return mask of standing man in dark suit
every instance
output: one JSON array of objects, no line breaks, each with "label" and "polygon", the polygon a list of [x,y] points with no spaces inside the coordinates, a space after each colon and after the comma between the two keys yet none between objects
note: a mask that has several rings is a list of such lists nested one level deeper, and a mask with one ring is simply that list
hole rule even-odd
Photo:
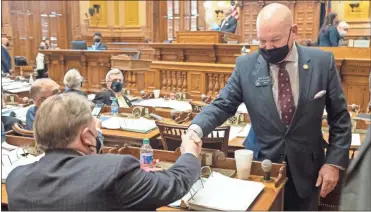
[{"label": "standing man in dark suit", "polygon": [[9,210],[16,210],[88,211],[133,210],[155,210],[159,207],[167,205],[183,197],[200,176],[201,166],[198,159],[202,143],[197,143],[188,139],[183,139],[181,147],[182,154],[171,168],[165,171],[154,171],[142,169],[139,160],[130,155],[96,154],[102,148],[101,143],[97,141],[98,134],[97,130],[100,126],[100,121],[92,117],[89,101],[84,97],[75,93],[65,93],[48,98],[41,106],[36,116],[34,132],[38,147],[45,151],[45,156],[37,162],[15,168],[6,179],[6,189],[8,194]]},{"label": "standing man in dark suit", "polygon": [[102,43],[101,44],[102,34],[99,32],[95,32],[94,35],[94,42],[95,42],[92,46],[93,49],[96,50],[106,50],[108,49],[106,45]]},{"label": "standing man in dark suit", "polygon": [[[348,165],[351,139],[351,131],[350,116],[347,110],[347,105],[336,68],[333,54],[317,49],[298,46],[295,42],[299,27],[293,23],[293,17],[289,8],[281,4],[273,3],[263,8],[257,19],[257,34],[260,45],[259,51],[237,58],[235,69],[227,83],[213,103],[204,108],[194,119],[186,134],[190,138],[196,140],[208,135],[216,127],[224,123],[229,117],[234,115],[241,102],[245,103],[250,116],[258,148],[257,153],[258,160],[269,159],[273,162],[280,163],[286,161],[288,165],[287,169],[288,181],[285,187],[285,210],[317,210],[319,194],[324,197],[334,189],[338,181],[339,175],[339,169],[343,169]],[[328,123],[330,127],[329,143],[325,156],[324,149],[324,141],[321,128],[323,111],[325,106],[328,114]]]},{"label": "standing man in dark suit", "polygon": [[237,19],[234,17],[232,15],[233,10],[232,7],[227,7],[223,9],[223,14],[224,12],[225,17],[222,21],[220,27],[220,31],[226,32],[235,33],[235,32],[237,25]]},{"label": "standing man in dark suit", "polygon": [[112,100],[116,97],[119,107],[128,108],[132,106],[132,104],[130,100],[124,95],[123,96],[124,78],[122,72],[118,69],[112,69],[107,73],[106,78],[106,83],[107,89],[99,93],[97,93],[93,101],[95,103],[104,103],[104,104],[109,106],[112,104]]},{"label": "standing man in dark suit", "polygon": [[6,48],[10,46],[8,38],[3,37],[2,40],[1,60],[1,70],[2,72],[11,74],[13,71],[12,69],[11,58]]}]

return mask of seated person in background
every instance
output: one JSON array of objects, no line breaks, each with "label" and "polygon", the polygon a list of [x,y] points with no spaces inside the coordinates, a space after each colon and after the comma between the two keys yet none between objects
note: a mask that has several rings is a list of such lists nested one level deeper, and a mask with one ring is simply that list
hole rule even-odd
[{"label": "seated person in background", "polygon": [[123,90],[122,90],[124,86],[123,85],[124,78],[122,72],[118,69],[112,69],[107,73],[106,78],[106,83],[107,89],[97,94],[96,95],[93,101],[95,103],[104,103],[104,104],[109,106],[112,104],[112,100],[113,98],[117,98],[117,100],[119,107],[128,108],[132,106],[132,105],[129,99],[122,94]]},{"label": "seated person in background", "polygon": [[237,19],[232,15],[233,11],[233,8],[231,7],[225,7],[223,10],[225,17],[221,22],[220,29],[220,31],[226,32],[235,33],[235,32],[237,25]]},{"label": "seated person in background", "polygon": [[78,70],[74,69],[70,69],[65,75],[64,77],[65,93],[72,92],[74,92],[84,96],[87,97],[86,93],[80,90],[82,86],[83,82],[83,78],[80,74]]},{"label": "seated person in background", "polygon": [[95,42],[92,46],[93,49],[96,50],[107,50],[107,46],[105,44],[101,43],[102,36],[100,32],[95,32],[94,35],[94,42]]},{"label": "seated person in background", "polygon": [[6,181],[6,189],[8,194],[9,210],[61,210],[76,211],[80,210],[89,211],[96,210],[100,211],[117,210],[155,210],[159,207],[167,205],[183,197],[200,176],[201,166],[198,157],[201,150],[202,143],[197,143],[192,140],[184,139],[181,145],[182,154],[173,166],[166,171],[146,171],[142,169],[139,160],[129,155],[107,154],[96,154],[102,146],[97,140],[97,129],[101,121],[92,117],[89,100],[73,93],[65,93],[48,98],[41,106],[35,118],[35,127],[34,132],[36,141],[39,148],[45,151],[45,156],[35,163],[17,167],[9,175]]},{"label": "seated person in background", "polygon": [[26,115],[26,126],[28,130],[33,130],[33,123],[35,118],[36,112],[41,105],[47,98],[51,96],[59,93],[59,85],[54,81],[48,78],[42,78],[44,79],[39,79],[35,81],[34,82],[31,86],[30,91],[30,95],[31,97],[34,101],[35,105],[30,107]]},{"label": "seated person in background", "polygon": [[[36,66],[37,74],[37,78],[45,78],[47,77],[47,73],[48,69],[46,64],[45,63],[44,58],[44,54],[39,52],[38,53],[36,59]],[[43,41],[40,43],[39,50],[44,50],[48,48],[47,42]]]},{"label": "seated person in background", "polygon": [[339,33],[340,37],[340,38],[338,46],[346,46],[345,36],[347,35],[349,29],[349,25],[344,21],[342,21],[338,24],[337,29]]},{"label": "seated person in background", "polygon": [[[12,129],[12,126],[16,123],[22,124],[22,122],[16,118],[10,115],[8,116],[1,116],[1,120],[2,126],[3,127],[5,132],[6,132]],[[6,104],[5,103],[5,96],[1,91],[1,98],[2,100],[1,109],[5,108]]]},{"label": "seated person in background", "polygon": [[329,13],[325,18],[323,25],[320,30],[319,34],[319,38],[318,40],[319,46],[325,46],[336,47],[339,45],[340,35],[337,28],[338,23],[337,14],[335,13]]}]

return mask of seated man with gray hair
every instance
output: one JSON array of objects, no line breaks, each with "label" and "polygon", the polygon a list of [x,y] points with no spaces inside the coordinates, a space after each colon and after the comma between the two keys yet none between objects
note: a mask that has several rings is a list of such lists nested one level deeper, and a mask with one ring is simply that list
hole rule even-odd
[{"label": "seated man with gray hair", "polygon": [[106,83],[107,89],[97,94],[96,95],[93,101],[95,103],[104,103],[104,104],[109,106],[112,104],[112,100],[116,97],[119,107],[128,108],[132,106],[132,105],[129,99],[123,95],[123,88],[124,78],[122,72],[118,69],[112,69],[107,73],[106,78]]},{"label": "seated man with gray hair", "polygon": [[65,93],[72,92],[74,92],[86,97],[87,97],[87,94],[81,90],[80,90],[82,86],[83,82],[83,77],[82,77],[77,69],[70,69],[65,75],[64,77]]},{"label": "seated man with gray hair", "polygon": [[60,86],[54,81],[48,78],[41,78],[43,79],[38,79],[32,83],[30,90],[30,95],[31,97],[34,101],[34,106],[31,106],[28,110],[26,116],[26,126],[28,130],[33,130],[33,124],[37,110],[46,99],[51,96],[59,93],[59,88]]},{"label": "seated man with gray hair", "polygon": [[167,205],[183,197],[200,177],[201,165],[198,157],[201,151],[202,144],[186,138],[182,139],[181,150],[182,154],[175,163],[167,170],[145,170],[137,159],[130,155],[108,154],[96,154],[102,146],[97,139],[97,127],[100,127],[100,121],[92,117],[90,102],[80,95],[73,93],[64,93],[49,98],[41,105],[35,119],[34,132],[37,146],[45,152],[45,156],[37,162],[15,168],[9,175],[6,181],[6,188],[8,195],[8,204],[9,210],[18,210],[99,211],[122,210],[155,210],[160,207]]}]

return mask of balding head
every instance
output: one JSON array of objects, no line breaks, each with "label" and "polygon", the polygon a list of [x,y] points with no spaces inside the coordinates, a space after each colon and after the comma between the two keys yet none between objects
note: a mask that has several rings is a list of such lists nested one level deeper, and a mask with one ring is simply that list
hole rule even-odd
[{"label": "balding head", "polygon": [[30,92],[30,97],[34,99],[36,108],[37,107],[39,107],[44,100],[53,95],[59,93],[59,85],[54,81],[48,78],[44,78],[34,81],[34,82],[31,87]]},{"label": "balding head", "polygon": [[9,42],[8,38],[4,37],[2,37],[2,45],[5,46],[9,46]]},{"label": "balding head", "polygon": [[293,18],[292,14],[290,10],[287,6],[277,3],[273,3],[264,7],[260,12],[258,16],[256,25],[257,27],[257,35],[260,42],[260,47],[267,49],[267,50],[284,46],[288,43],[290,49],[291,49],[293,42],[296,38],[297,32],[297,26],[293,22]]}]

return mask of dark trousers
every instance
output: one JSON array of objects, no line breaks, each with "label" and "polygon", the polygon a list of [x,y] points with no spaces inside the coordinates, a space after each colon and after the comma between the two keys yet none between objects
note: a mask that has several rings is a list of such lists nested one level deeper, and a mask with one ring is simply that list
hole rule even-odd
[{"label": "dark trousers", "polygon": [[284,210],[287,211],[318,211],[319,197],[319,189],[315,192],[309,196],[305,198],[301,198],[298,194],[295,187],[291,174],[289,167],[290,166],[286,166],[287,168],[287,174],[288,180],[285,186],[284,199]]}]

